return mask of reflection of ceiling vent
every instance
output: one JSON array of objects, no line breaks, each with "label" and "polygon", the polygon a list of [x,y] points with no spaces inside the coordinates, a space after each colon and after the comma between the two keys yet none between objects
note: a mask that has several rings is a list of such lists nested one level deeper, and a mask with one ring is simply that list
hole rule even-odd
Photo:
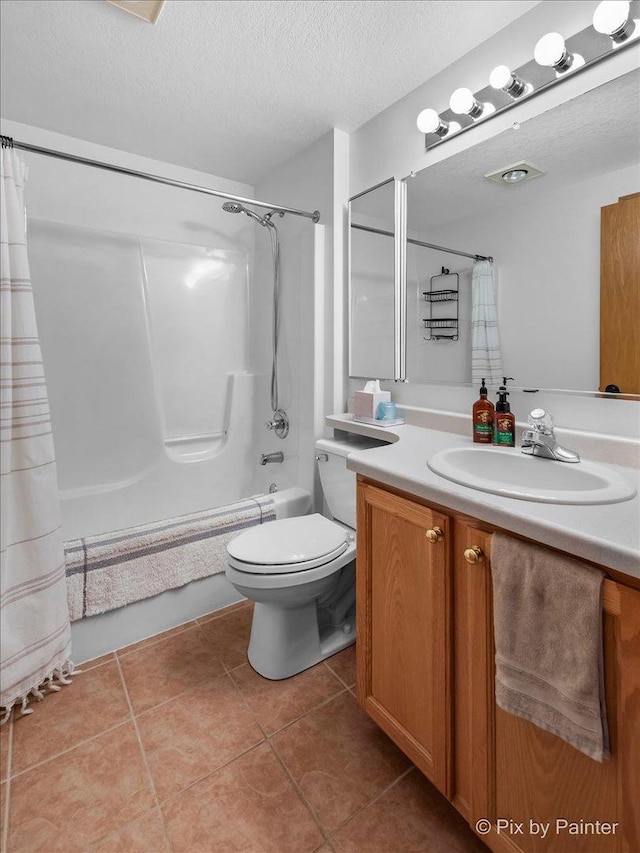
[{"label": "reflection of ceiling vent", "polygon": [[516,184],[520,184],[546,173],[527,162],[522,161],[517,163],[501,168],[493,172],[485,174],[484,178],[498,184],[505,186]]},{"label": "reflection of ceiling vent", "polygon": [[164,0],[106,0],[111,4],[144,20],[152,24],[155,24],[160,14]]}]

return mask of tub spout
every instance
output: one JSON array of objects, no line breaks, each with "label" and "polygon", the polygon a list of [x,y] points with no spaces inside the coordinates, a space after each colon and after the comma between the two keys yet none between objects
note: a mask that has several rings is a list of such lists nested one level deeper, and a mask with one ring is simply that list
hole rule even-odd
[{"label": "tub spout", "polygon": [[273,453],[262,454],[261,457],[260,464],[263,466],[270,463],[282,463],[284,460],[284,455],[282,451],[272,452]]}]

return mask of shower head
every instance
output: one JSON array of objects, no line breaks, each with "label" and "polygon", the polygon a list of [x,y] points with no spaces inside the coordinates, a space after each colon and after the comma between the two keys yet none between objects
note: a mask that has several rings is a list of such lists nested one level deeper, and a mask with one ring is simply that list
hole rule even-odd
[{"label": "shower head", "polygon": [[271,223],[267,220],[254,212],[246,208],[238,202],[228,201],[222,205],[222,209],[226,212],[234,213],[244,213],[263,226]]},{"label": "shower head", "polygon": [[244,208],[238,202],[226,201],[222,206],[222,208],[225,212],[236,213],[244,212]]}]

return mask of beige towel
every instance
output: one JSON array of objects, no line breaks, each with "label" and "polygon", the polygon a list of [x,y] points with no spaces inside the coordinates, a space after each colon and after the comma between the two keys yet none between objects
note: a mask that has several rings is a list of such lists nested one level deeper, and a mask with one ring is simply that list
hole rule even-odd
[{"label": "beige towel", "polygon": [[604,572],[536,545],[527,544],[507,536],[493,534],[491,549],[496,660],[496,702],[502,709],[532,722],[539,727],[556,735],[587,755],[600,762],[609,756],[604,690],[602,642],[602,587]]}]

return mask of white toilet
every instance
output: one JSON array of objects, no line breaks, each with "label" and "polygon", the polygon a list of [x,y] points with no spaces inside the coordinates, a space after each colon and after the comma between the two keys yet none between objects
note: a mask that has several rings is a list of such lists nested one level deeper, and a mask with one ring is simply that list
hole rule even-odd
[{"label": "white toilet", "polygon": [[237,590],[255,603],[248,657],[253,668],[266,678],[277,680],[294,675],[343,649],[355,641],[355,573],[356,477],[346,466],[346,456],[355,450],[377,446],[382,442],[358,437],[343,439],[318,440],[315,446],[323,493],[333,520],[317,514],[279,520],[255,527],[241,534],[229,543],[226,576]]}]

